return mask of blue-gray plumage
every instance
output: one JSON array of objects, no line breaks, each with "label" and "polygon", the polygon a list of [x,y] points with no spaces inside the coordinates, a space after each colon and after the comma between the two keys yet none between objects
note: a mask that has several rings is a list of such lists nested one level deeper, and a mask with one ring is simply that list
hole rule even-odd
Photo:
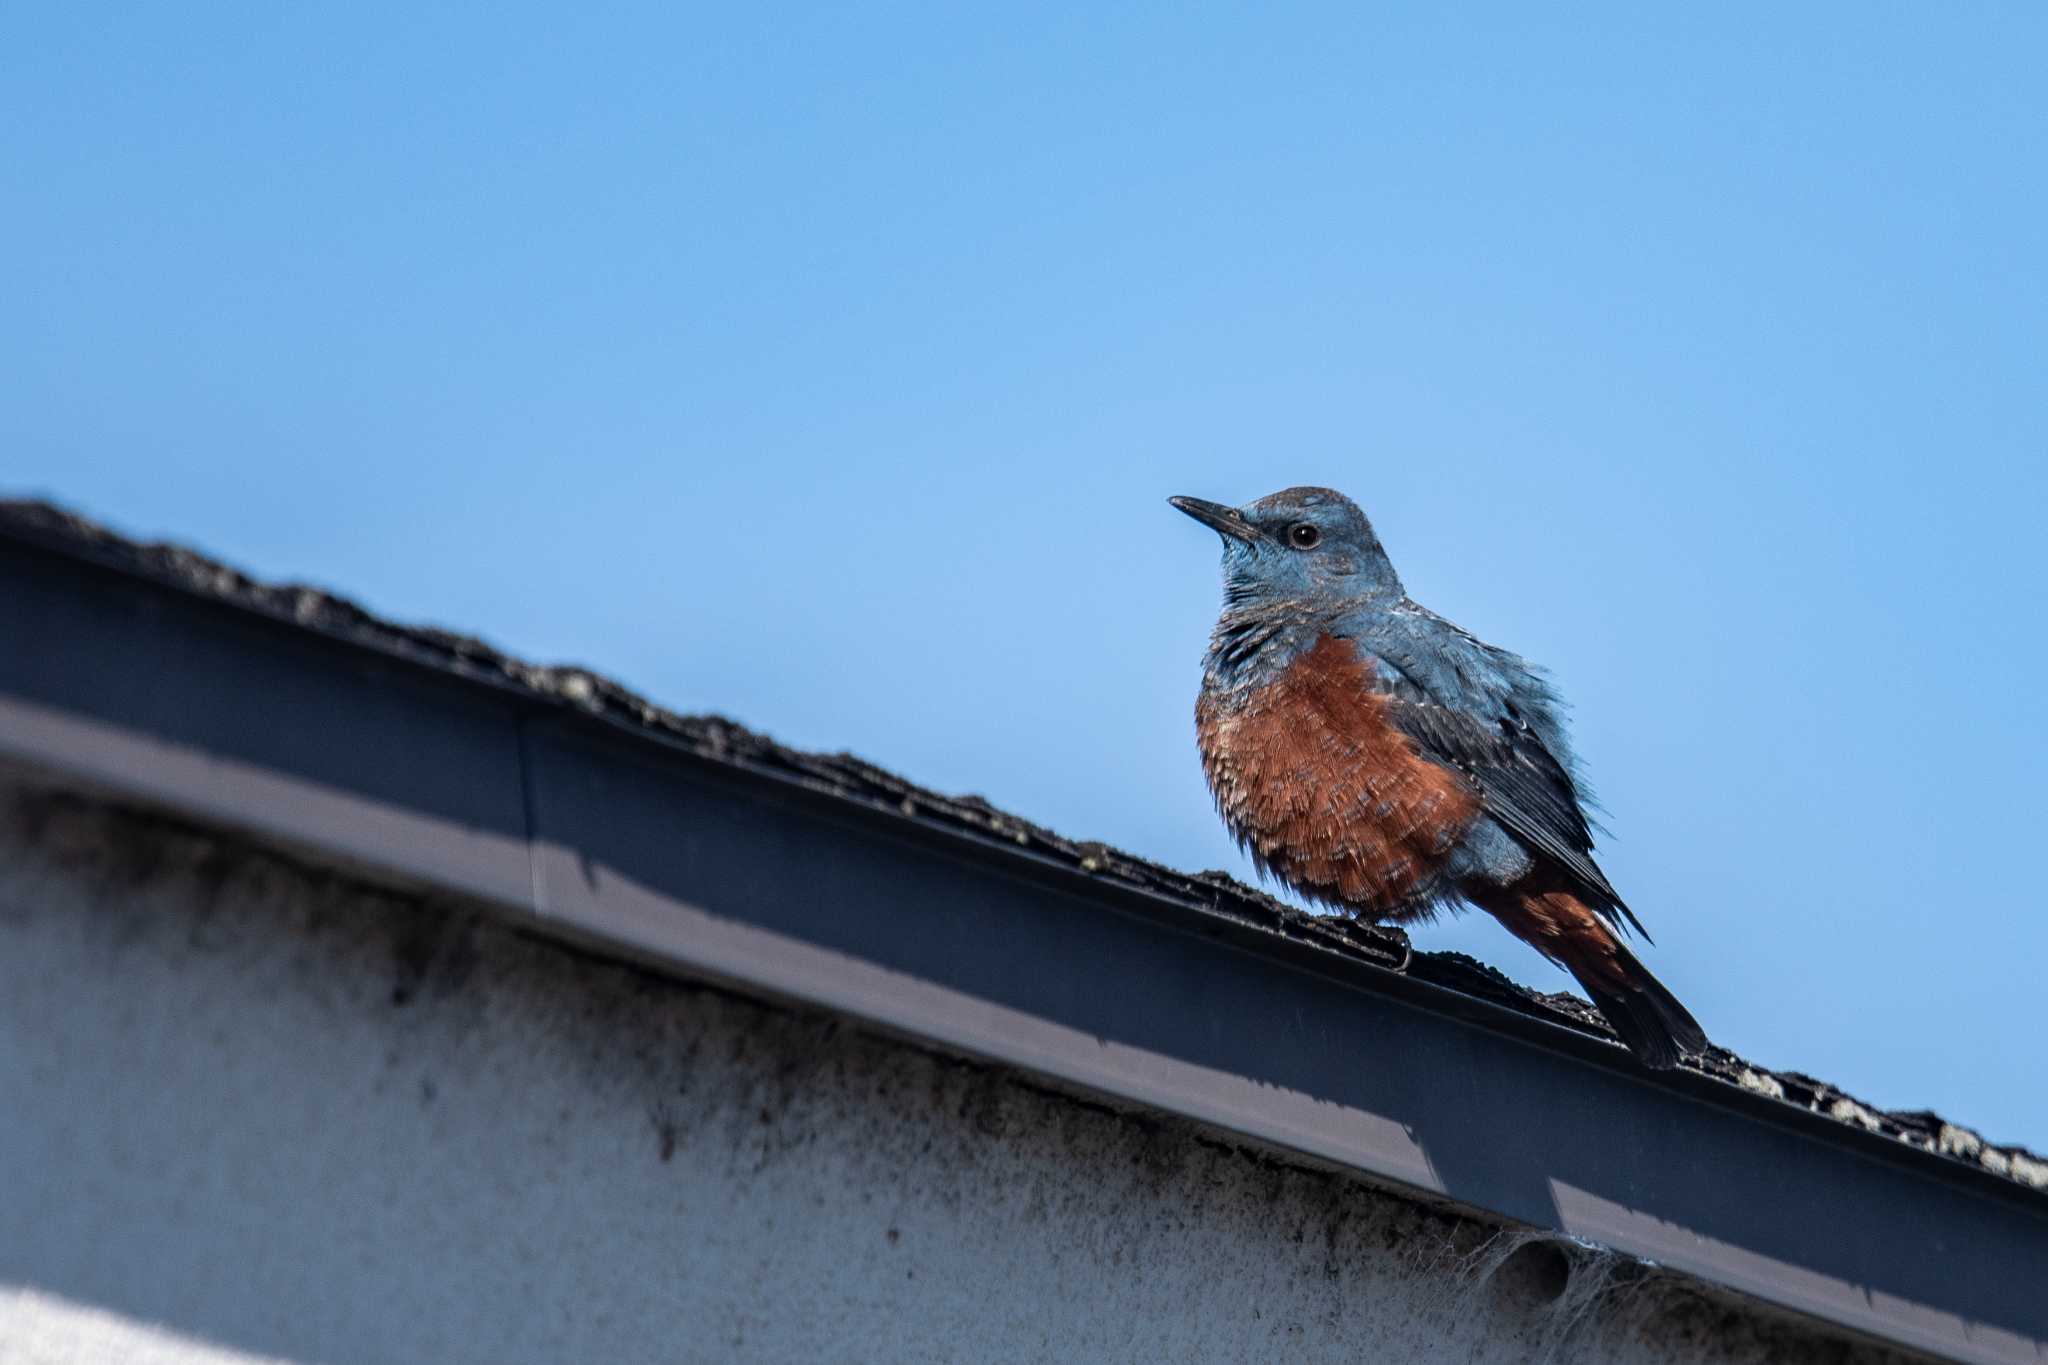
[{"label": "blue-gray plumage", "polygon": [[1237,509],[1190,498],[1172,498],[1174,505],[1222,536],[1225,603],[1206,656],[1196,726],[1206,773],[1226,823],[1260,868],[1312,899],[1374,920],[1411,920],[1469,901],[1575,975],[1626,1044],[1651,1066],[1666,1066],[1707,1042],[1696,1021],[1620,942],[1629,927],[1643,928],[1595,863],[1585,795],[1552,686],[1540,672],[1517,656],[1480,640],[1410,600],[1368,520],[1351,501],[1328,489],[1294,488]]}]

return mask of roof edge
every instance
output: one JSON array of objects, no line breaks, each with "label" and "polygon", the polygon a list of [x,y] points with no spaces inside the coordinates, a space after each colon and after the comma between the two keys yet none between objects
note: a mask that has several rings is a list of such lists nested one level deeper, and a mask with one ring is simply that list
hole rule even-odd
[{"label": "roof edge", "polygon": [[[790,748],[723,716],[678,714],[583,666],[534,664],[459,631],[397,623],[323,589],[296,583],[270,584],[177,543],[137,541],[49,500],[0,498],[0,537],[445,674],[488,686],[549,708],[587,717],[627,737],[653,741],[711,764],[798,786],[824,799],[904,818],[917,833],[953,835],[1072,874],[1100,890],[1159,900],[1233,922],[1244,930],[1393,974],[1583,1037],[1611,1043],[1615,1035],[1591,1005],[1574,994],[1534,992],[1462,953],[1415,951],[1402,931],[1303,911],[1219,871],[1186,874],[1101,842],[1068,838],[979,798],[936,793],[851,753],[825,754]],[[2048,1159],[2020,1145],[1995,1143],[1928,1110],[1885,1110],[1804,1072],[1768,1069],[1717,1047],[1684,1072],[1715,1079],[1748,1097],[1769,1100],[2028,1189],[2048,1191]]]}]

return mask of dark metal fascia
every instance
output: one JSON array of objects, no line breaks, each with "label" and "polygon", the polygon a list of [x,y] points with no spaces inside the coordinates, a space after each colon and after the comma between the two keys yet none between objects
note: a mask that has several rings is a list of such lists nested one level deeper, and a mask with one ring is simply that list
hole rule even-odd
[{"label": "dark metal fascia", "polygon": [[709,758],[671,737],[347,635],[318,634],[255,610],[18,540],[0,549],[0,730],[0,752],[60,776],[365,867],[478,897],[579,941],[831,1008],[1138,1103],[1170,1110],[1511,1218],[1598,1241],[1900,1344],[1974,1360],[2038,1360],[2048,1349],[2048,1309],[2034,1292],[2048,1244],[2048,1201],[2022,1187],[1701,1075],[1649,1075],[1603,1041],[1194,906],[1095,878],[1041,855]]}]

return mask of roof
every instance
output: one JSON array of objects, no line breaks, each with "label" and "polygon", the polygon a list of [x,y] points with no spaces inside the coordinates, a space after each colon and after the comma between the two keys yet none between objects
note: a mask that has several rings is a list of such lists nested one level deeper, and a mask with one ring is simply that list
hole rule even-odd
[{"label": "roof", "polygon": [[[389,622],[321,589],[264,583],[180,546],[138,543],[43,501],[0,503],[0,632],[48,643],[0,660],[0,754],[89,777],[96,784],[505,905],[564,935],[796,996],[934,1040],[1005,1059],[1507,1215],[1609,1242],[1891,1339],[1985,1360],[2048,1355],[2048,1312],[2024,1289],[2009,1304],[1984,1282],[1949,1304],[1937,1283],[1852,1263],[1827,1271],[1863,1294],[1860,1308],[1810,1288],[1772,1290],[1782,1271],[1737,1268],[1745,1256],[1817,1271],[1826,1260],[1804,1237],[1746,1237],[1697,1202],[1729,1196],[1707,1159],[1709,1113],[1742,1119],[1719,1138],[1731,1159],[1754,1163],[1759,1132],[1799,1137],[1789,1180],[1817,1137],[1837,1154],[1811,1170],[1856,1177],[1835,1193],[1891,1206],[1831,1213],[1897,1239],[1883,1219],[1911,1215],[1920,1240],[1958,1230],[1956,1208],[1997,1208],[1996,1229],[1971,1228],[1978,1252],[2048,1247],[2048,1161],[1923,1112],[1885,1112],[1815,1078],[1757,1067],[1724,1050],[1661,1080],[1632,1066],[1594,1010],[1575,996],[1535,994],[1463,955],[1414,952],[1403,933],[1305,913],[1217,871],[1188,875],[1096,842],[1068,838],[972,797],[937,794],[852,755],[799,752],[716,716],[679,716],[584,668],[532,665],[468,636]],[[1577,1216],[1555,1170],[1537,1193],[1508,1157],[1509,1140],[1431,1136],[1416,1115],[1454,1105],[1467,1124],[1511,1124],[1575,1105],[1587,1132],[1615,1131],[1611,1105],[1643,1123],[1627,1180],[1592,1172]],[[924,860],[887,874],[956,908],[959,921],[891,926],[904,895],[868,897],[859,921],[790,918],[779,908],[797,886],[761,857],[703,872],[725,855],[707,844],[687,869],[667,847],[701,827],[815,860],[808,873],[856,886],[900,846]],[[1346,1067],[1335,1037],[1383,1000],[1403,1030],[1416,1012],[1456,1027],[1418,1035],[1412,1057],[1434,1048],[1440,1069]],[[1031,916],[1059,914],[1057,938],[1035,966],[985,946]],[[1406,1129],[1375,1137],[1283,1092]],[[1076,1027],[1102,1044],[1135,1044],[1133,1056],[1092,1060],[1065,1036]],[[1869,1157],[1921,1193],[1902,1198],[1848,1163]],[[592,825],[563,793],[601,790],[606,821]],[[1113,1031],[1097,993],[1111,982],[1129,994]],[[109,664],[147,642],[148,677]],[[1328,984],[1330,1013],[1305,1025],[1311,994]],[[679,929],[696,904],[740,908]],[[1929,1180],[1977,1203],[1925,1202]],[[958,910],[968,886],[995,919]],[[722,939],[742,919],[769,937]],[[1480,1087],[1494,1063],[1512,1086]],[[1247,974],[1238,998],[1222,988],[1229,973]],[[1800,1200],[1826,1199],[1808,1171]],[[943,884],[932,858],[970,881]],[[1370,1104],[1353,1090],[1391,1085]]]}]

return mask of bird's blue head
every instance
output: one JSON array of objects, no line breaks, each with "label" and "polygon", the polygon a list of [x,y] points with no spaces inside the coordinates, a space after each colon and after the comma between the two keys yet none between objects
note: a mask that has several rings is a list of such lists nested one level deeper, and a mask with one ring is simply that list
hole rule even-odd
[{"label": "bird's blue head", "polygon": [[1217,531],[1222,539],[1226,609],[1253,607],[1327,608],[1403,594],[1402,584],[1366,516],[1346,496],[1326,488],[1294,487],[1236,509],[1184,495],[1168,499],[1172,506]]}]

